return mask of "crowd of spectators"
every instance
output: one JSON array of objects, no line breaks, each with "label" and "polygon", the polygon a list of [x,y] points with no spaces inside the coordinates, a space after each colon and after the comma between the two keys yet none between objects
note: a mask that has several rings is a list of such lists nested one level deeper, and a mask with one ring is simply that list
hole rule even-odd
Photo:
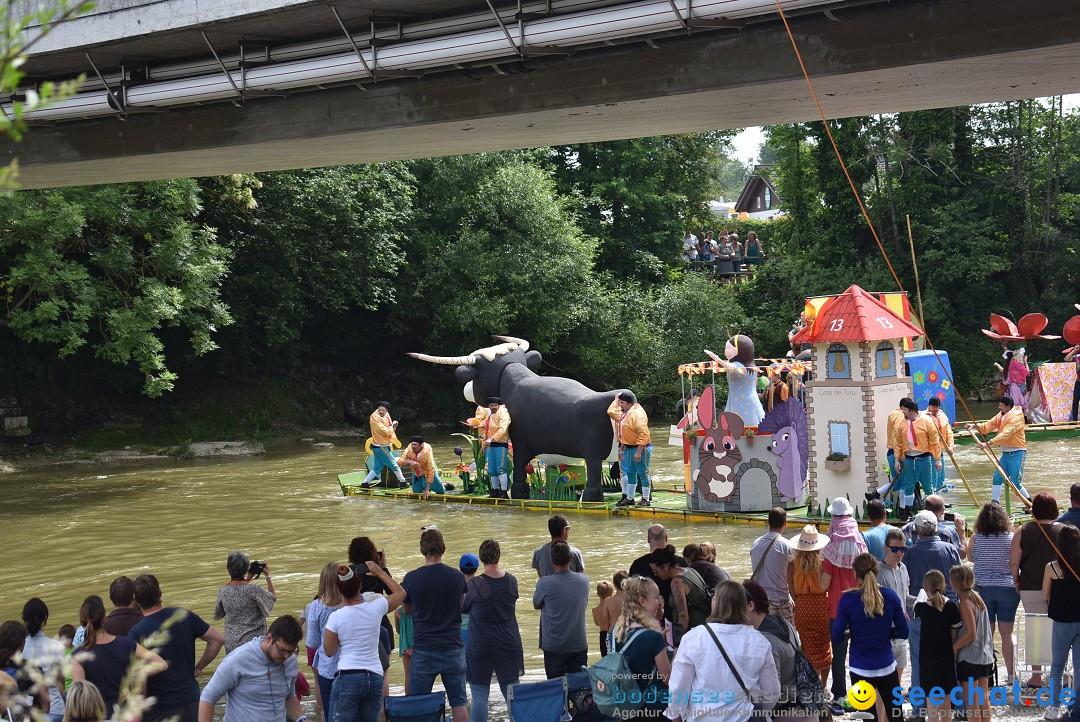
[{"label": "crowd of spectators", "polygon": [[719,231],[702,230],[698,236],[687,230],[683,240],[683,257],[690,269],[708,274],[721,281],[732,281],[751,273],[765,258],[764,249],[755,231],[750,231],[743,242],[736,231],[721,228]]},{"label": "crowd of spectators", "polygon": [[[959,686],[985,694],[994,670],[993,634],[1011,635],[1017,607],[1049,613],[1054,625],[1052,683],[1059,687],[1069,651],[1080,644],[1080,533],[1069,522],[1080,513],[1080,483],[1072,488],[1073,509],[1059,522],[1056,502],[1050,494],[1035,495],[1031,521],[1015,532],[996,501],[983,506],[970,539],[963,524],[945,520],[942,498],[928,495],[924,510],[902,529],[887,525],[880,500],[867,504],[872,527],[860,533],[847,499],[832,500],[830,529],[822,533],[813,524],[787,537],[787,513],[778,507],[768,514],[769,530],[750,546],[751,578],[739,583],[718,565],[712,543],[689,543],[679,555],[661,524],[648,527],[648,550],[596,586],[598,602],[592,612],[601,654],[621,653],[647,700],[630,718],[694,719],[708,715],[749,721],[755,708],[784,710],[784,716],[818,718],[822,705],[841,715],[849,684],[864,681],[878,690],[877,719],[903,718],[891,692],[909,667],[912,687]],[[299,619],[286,614],[266,625],[276,599],[269,566],[235,551],[226,561],[230,579],[222,590],[213,616],[226,619],[224,635],[191,610],[166,605],[154,574],[117,578],[109,588],[110,613],[98,595],[88,595],[79,612],[80,628],[65,624],[53,638],[47,634],[48,606],[36,597],[25,604],[21,620],[0,624],[0,712],[19,722],[34,708],[55,722],[117,720],[212,722],[218,701],[226,698],[224,722],[306,721],[300,702],[307,685],[296,658],[303,641],[316,683],[313,688],[321,718],[335,722],[378,721],[389,692],[387,673],[395,647],[405,667],[407,694],[426,694],[440,680],[455,722],[487,720],[493,679],[505,699],[524,674],[524,653],[515,609],[520,597],[519,579],[501,568],[501,544],[488,538],[447,565],[444,536],[431,524],[418,537],[424,564],[396,580],[372,539],[358,536],[348,546],[348,563],[328,562],[321,570],[317,593]],[[540,613],[540,645],[548,679],[584,670],[589,656],[587,555],[569,544],[570,522],[558,514],[547,521],[551,540],[535,550],[532,604]],[[945,722],[951,713],[948,703],[913,709],[915,717]],[[197,679],[224,647],[226,654],[204,686]],[[968,720],[990,717],[987,704],[968,707]],[[816,696],[807,697],[800,664],[808,668]],[[746,689],[746,694],[708,696],[696,691]]]}]

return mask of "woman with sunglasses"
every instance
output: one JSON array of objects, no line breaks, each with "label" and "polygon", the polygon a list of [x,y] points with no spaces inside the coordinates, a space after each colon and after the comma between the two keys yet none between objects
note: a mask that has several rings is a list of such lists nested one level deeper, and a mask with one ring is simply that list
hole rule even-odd
[{"label": "woman with sunglasses", "polygon": [[1010,521],[1001,505],[992,501],[983,506],[975,522],[975,532],[967,542],[967,559],[973,562],[977,590],[985,604],[989,616],[991,639],[995,633],[995,627],[1000,627],[1001,644],[1008,675],[1007,683],[1011,685],[1015,675],[1013,631],[1017,608],[1021,600],[1021,595],[1014,584],[1010,568],[1010,552],[1014,535]]},{"label": "woman with sunglasses", "polygon": [[[910,621],[916,597],[910,594],[910,576],[907,568],[902,562],[907,550],[907,538],[900,529],[892,528],[887,533],[884,540],[884,557],[879,569],[878,581],[881,586],[893,590],[904,603],[905,613]],[[894,656],[896,660],[898,674],[901,678],[907,666],[909,654],[909,643],[907,639],[893,639],[892,644]]]}]

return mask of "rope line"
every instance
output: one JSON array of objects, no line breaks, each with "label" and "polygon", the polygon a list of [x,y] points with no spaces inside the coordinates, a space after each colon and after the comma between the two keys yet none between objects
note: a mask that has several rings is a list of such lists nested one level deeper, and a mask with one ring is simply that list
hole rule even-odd
[{"label": "rope line", "polygon": [[[823,109],[780,0],[774,0],[779,14],[789,38],[801,70],[835,155],[859,207],[860,211],[897,286],[904,294],[908,293],[900,279],[882,242],[875,226],[869,215],[862,198],[851,176],[834,137]],[[923,336],[933,352],[936,361],[954,389],[957,388],[953,376],[942,360],[938,350],[932,341],[926,326],[926,319],[922,318]],[[1009,485],[1029,509],[1032,503],[1021,494],[1011,479],[1006,475]],[[957,389],[956,395],[968,416],[974,421],[974,416],[962,395]]]}]

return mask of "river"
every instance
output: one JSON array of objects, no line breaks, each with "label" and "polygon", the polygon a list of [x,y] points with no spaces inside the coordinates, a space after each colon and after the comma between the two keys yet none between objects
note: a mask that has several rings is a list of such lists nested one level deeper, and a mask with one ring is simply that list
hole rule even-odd
[{"label": "river", "polygon": [[[61,623],[77,623],[77,609],[86,594],[100,594],[106,601],[109,582],[117,576],[153,572],[160,580],[166,604],[189,607],[210,621],[219,587],[228,581],[224,559],[235,548],[270,562],[280,598],[272,614],[299,614],[316,592],[318,572],[327,561],[344,559],[350,538],[368,534],[386,551],[389,568],[396,578],[424,563],[417,544],[421,527],[436,522],[446,537],[448,563],[454,564],[462,553],[475,551],[482,540],[493,537],[503,546],[503,566],[522,582],[518,612],[529,678],[543,678],[542,654],[537,647],[538,614],[530,603],[536,573],[529,567],[533,550],[548,539],[545,514],[491,508],[342,497],[335,475],[358,468],[363,453],[359,440],[337,440],[335,449],[314,451],[291,440],[274,443],[264,457],[219,461],[165,461],[142,466],[55,468],[0,476],[4,497],[0,518],[5,547],[4,584],[0,600],[0,619],[18,619],[23,603],[34,595],[45,600],[52,612],[45,632],[54,636]],[[607,578],[646,551],[646,520],[572,514],[570,542],[582,550],[592,583]],[[1050,491],[1067,507],[1080,439],[1030,443],[1025,479],[1031,492]],[[668,527],[674,545],[713,540],[719,551],[718,563],[739,580],[750,575],[748,549],[761,528],[673,522]],[[655,425],[653,472],[660,480],[678,483],[682,476],[680,449],[666,445],[667,426]],[[981,501],[989,499],[991,466],[976,447],[958,447],[957,456]],[[448,432],[428,434],[441,468],[453,468],[456,441]],[[401,663],[395,654],[389,676],[398,694],[404,679]],[[590,625],[590,644],[597,655],[595,636]],[[959,483],[954,498],[964,493]]]}]

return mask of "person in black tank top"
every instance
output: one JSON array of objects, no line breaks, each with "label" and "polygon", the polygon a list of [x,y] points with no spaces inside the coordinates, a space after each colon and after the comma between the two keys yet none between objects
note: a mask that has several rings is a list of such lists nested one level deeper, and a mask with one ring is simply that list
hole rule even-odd
[{"label": "person in black tank top", "polygon": [[[1052,690],[1060,690],[1065,665],[1071,649],[1080,650],[1080,530],[1070,525],[1061,525],[1056,541],[1061,556],[1046,564],[1042,587],[1043,594],[1048,600],[1048,615],[1053,621],[1053,635],[1051,677]],[[1074,652],[1073,680],[1080,679],[1077,674],[1080,669],[1078,654]]]}]

